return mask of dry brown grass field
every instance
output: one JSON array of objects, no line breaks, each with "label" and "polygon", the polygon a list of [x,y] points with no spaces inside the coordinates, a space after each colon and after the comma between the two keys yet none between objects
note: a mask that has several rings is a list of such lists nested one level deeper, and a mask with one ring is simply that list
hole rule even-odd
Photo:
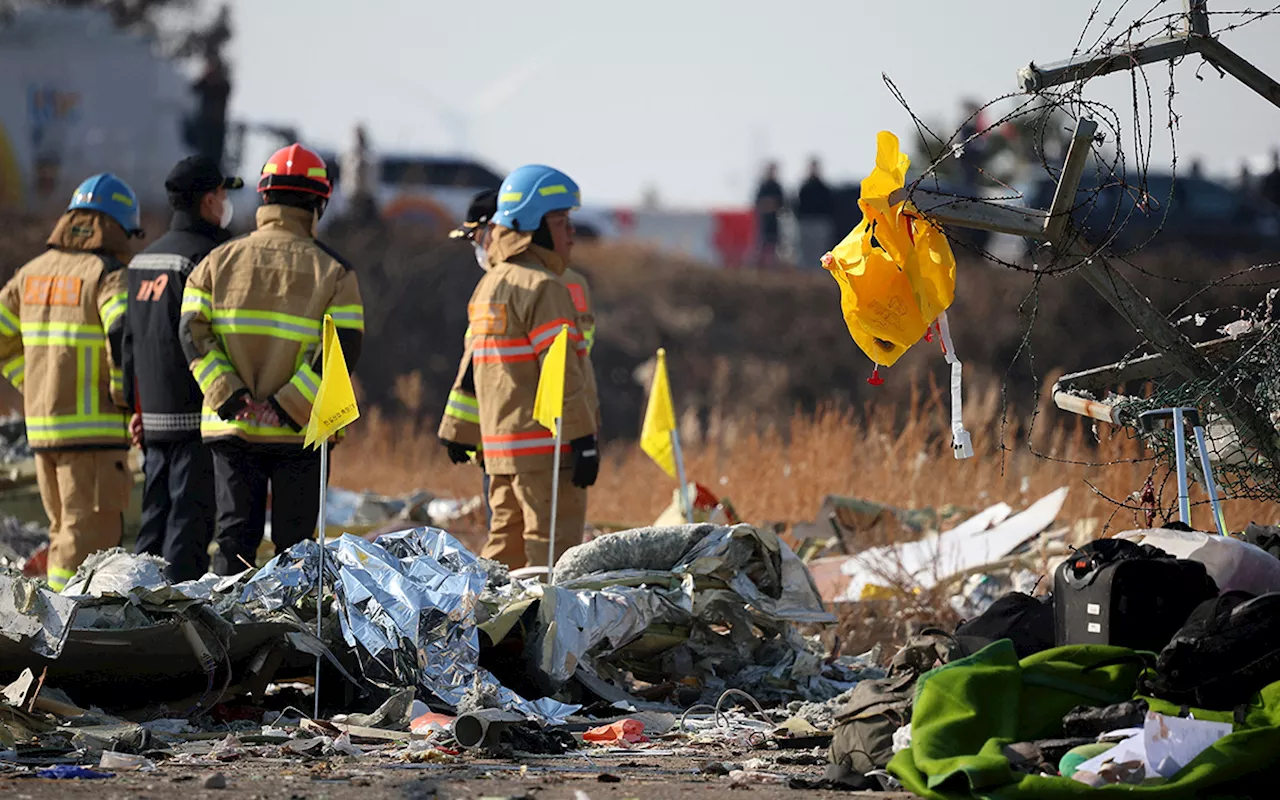
[{"label": "dry brown grass field", "polygon": [[[916,387],[906,408],[875,402],[858,409],[825,406],[813,413],[796,412],[783,426],[747,416],[719,424],[715,435],[689,436],[686,441],[687,475],[731,502],[745,521],[793,523],[812,519],[827,494],[854,496],[905,508],[951,505],[978,509],[1000,501],[1020,508],[1063,485],[1071,489],[1060,523],[1097,519],[1098,531],[1115,532],[1141,526],[1141,512],[1117,504],[1137,505],[1132,498],[1154,469],[1158,489],[1168,471],[1126,433],[1101,424],[1096,432],[1084,421],[1051,407],[1041,408],[1033,426],[1031,414],[1003,413],[999,390],[970,391],[965,416],[974,441],[976,457],[958,462],[952,455],[947,429],[948,410],[936,387]],[[452,466],[435,436],[436,418],[391,418],[374,408],[355,424],[346,442],[334,451],[334,484],[350,489],[394,493],[425,489],[442,496],[468,497],[481,491],[481,471],[472,465]],[[605,443],[600,479],[590,494],[589,517],[593,522],[637,526],[650,523],[671,501],[675,484],[632,442]],[[1275,506],[1246,500],[1226,500],[1227,522],[1237,530],[1252,520],[1274,522]],[[1160,496],[1163,510],[1172,513],[1177,491],[1169,481]],[[1207,505],[1192,509],[1199,523],[1209,524]],[[413,379],[407,379],[401,393],[412,393]],[[1192,502],[1206,500],[1194,487]]]}]

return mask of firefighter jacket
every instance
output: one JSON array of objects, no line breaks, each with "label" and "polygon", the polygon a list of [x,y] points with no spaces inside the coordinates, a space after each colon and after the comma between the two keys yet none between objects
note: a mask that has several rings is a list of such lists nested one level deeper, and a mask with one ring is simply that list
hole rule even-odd
[{"label": "firefighter jacket", "polygon": [[64,213],[47,241],[48,251],[24,265],[0,291],[0,373],[23,393],[26,429],[30,446],[37,450],[63,450],[128,447],[127,417],[124,411],[123,378],[119,365],[122,348],[126,299],[126,263],[130,257],[128,239],[124,230],[98,211],[78,210]]},{"label": "firefighter jacket", "polygon": [[[200,430],[205,441],[234,438],[265,445],[302,445],[322,370],[320,346],[324,315],[332,316],[349,370],[359,361],[364,329],[363,308],[355,272],[340,256],[313,238],[313,215],[309,211],[281,205],[265,205],[257,210],[257,231],[214,248],[190,275],[183,294],[179,331],[188,366],[204,396]],[[282,418],[279,427],[234,418],[249,399],[270,402]]]},{"label": "firefighter jacket", "polygon": [[[479,420],[479,406],[476,399],[471,354],[472,331],[469,326],[464,335],[464,351],[455,380],[451,388],[437,435],[441,439],[466,446],[481,453],[481,438]],[[586,344],[588,356],[593,348],[595,337],[595,322],[589,287],[584,276],[572,268],[566,266],[561,278],[569,290],[576,312],[576,322]],[[594,368],[584,360],[585,378],[591,386],[590,395],[596,396]],[[597,405],[597,429],[600,423]]]},{"label": "firefighter jacket", "polygon": [[561,280],[565,263],[553,252],[532,244],[532,234],[497,227],[488,249],[492,266],[475,288],[468,309],[471,337],[469,349],[474,381],[485,468],[489,474],[501,475],[550,470],[553,465],[555,435],[533,420],[533,407],[543,358],[562,327],[568,326],[570,346],[577,357],[567,358],[562,423],[563,454],[569,454],[568,442],[597,433],[598,406],[594,382],[586,378],[591,366],[585,343],[575,321],[577,314],[569,290]]},{"label": "firefighter jacket", "polygon": [[140,410],[146,440],[153,443],[200,439],[202,394],[191,374],[178,334],[183,293],[188,277],[202,259],[214,248],[232,238],[229,232],[195,215],[179,211],[173,216],[169,231],[133,258],[128,267],[128,299],[123,358],[125,397],[128,408]]}]

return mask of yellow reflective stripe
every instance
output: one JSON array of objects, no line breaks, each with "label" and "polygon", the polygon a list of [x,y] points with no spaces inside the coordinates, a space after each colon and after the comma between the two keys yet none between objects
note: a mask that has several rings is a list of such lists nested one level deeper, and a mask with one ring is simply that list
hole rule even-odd
[{"label": "yellow reflective stripe", "polygon": [[38,322],[25,321],[20,324],[24,346],[59,346],[76,347],[88,345],[100,345],[106,341],[101,326],[76,323]]},{"label": "yellow reflective stripe", "polygon": [[25,361],[24,356],[20,354],[0,365],[0,371],[5,379],[15,386],[20,388],[24,379],[24,373]]},{"label": "yellow reflective stripe", "polygon": [[227,334],[258,335],[267,336],[305,343],[319,342],[323,322],[309,318],[277,312],[215,309],[212,316],[214,334],[221,336]]},{"label": "yellow reflective stripe", "polygon": [[79,413],[83,415],[91,415],[95,412],[94,402],[98,393],[97,382],[93,380],[94,376],[94,366],[98,360],[96,351],[92,348],[78,348],[77,353],[77,392],[79,396]]},{"label": "yellow reflective stripe", "polygon": [[364,314],[362,305],[356,304],[354,305],[332,306],[327,309],[325,313],[333,318],[335,327],[364,331]]},{"label": "yellow reflective stripe", "polygon": [[479,407],[478,402],[472,394],[456,390],[449,393],[445,415],[464,421],[479,424]]},{"label": "yellow reflective stripe", "polygon": [[134,201],[129,196],[119,192],[112,192],[111,199],[124,205],[131,208],[134,206]]},{"label": "yellow reflective stripe", "polygon": [[124,388],[124,381],[123,370],[113,367],[109,369],[109,376],[111,387],[116,390],[122,393]]},{"label": "yellow reflective stripe", "polygon": [[314,403],[319,386],[319,377],[309,365],[303,364],[291,379],[290,382],[309,403]]},{"label": "yellow reflective stripe", "polygon": [[311,167],[313,168],[308,168],[307,177],[312,177],[327,178],[327,170],[323,167]]},{"label": "yellow reflective stripe", "polygon": [[77,571],[56,567],[49,565],[46,570],[46,578],[50,588],[55,591],[60,592],[74,576]]},{"label": "yellow reflective stripe", "polygon": [[100,308],[100,315],[104,328],[108,329],[112,327],[115,323],[125,312],[127,308],[127,293],[122,292],[110,297]]},{"label": "yellow reflective stripe", "polygon": [[201,427],[202,433],[215,435],[225,433],[242,432],[264,436],[282,436],[295,437],[300,440],[305,437],[302,432],[295,432],[290,428],[282,426],[272,427],[259,424],[251,420],[244,421],[238,420],[222,420],[215,412],[205,409],[202,414]]},{"label": "yellow reflective stripe", "polygon": [[219,351],[211,351],[199,360],[193,373],[199,387],[203,393],[208,393],[214,381],[220,376],[235,371],[223,353]]},{"label": "yellow reflective stripe", "polygon": [[499,199],[499,203],[514,202],[519,202],[523,196],[523,192],[505,192],[500,194]]},{"label": "yellow reflective stripe", "polygon": [[568,189],[566,186],[561,184],[562,185],[553,185],[539,188],[539,194],[543,196],[550,196],[560,194],[568,194]]},{"label": "yellow reflective stripe", "polygon": [[212,311],[212,297],[210,293],[187,286],[183,291],[180,313],[184,315],[191,313],[202,313],[209,317]]},{"label": "yellow reflective stripe", "polygon": [[28,417],[25,421],[29,441],[55,441],[104,436],[126,438],[126,420],[124,414],[115,414],[80,414],[46,417]]},{"label": "yellow reflective stripe", "polygon": [[7,307],[0,305],[0,335],[7,336],[16,336],[20,331],[21,325],[19,317]]}]

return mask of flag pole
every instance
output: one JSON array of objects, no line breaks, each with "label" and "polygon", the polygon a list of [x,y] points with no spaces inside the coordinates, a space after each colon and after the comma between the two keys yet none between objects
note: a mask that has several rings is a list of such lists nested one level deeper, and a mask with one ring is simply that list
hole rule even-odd
[{"label": "flag pole", "polygon": [[555,552],[558,506],[558,488],[560,477],[560,472],[562,432],[561,417],[556,417],[555,422],[556,433],[553,460],[552,492],[551,507],[551,519],[550,528],[547,583],[550,583],[555,561]]},{"label": "flag pole", "polygon": [[[322,642],[322,596],[324,573],[326,530],[326,496],[329,446],[325,440],[320,446],[320,486],[318,530],[319,550],[319,566],[316,584],[316,639]],[[316,660],[314,703],[314,719],[319,719],[320,701],[320,678],[322,657],[317,653]]]},{"label": "flag pole", "polygon": [[680,495],[685,515],[686,522],[690,523],[694,522],[693,510],[689,494],[684,465],[682,448],[680,442],[678,429],[673,429],[670,433],[673,449],[674,459],[676,463],[678,479],[680,486]]}]

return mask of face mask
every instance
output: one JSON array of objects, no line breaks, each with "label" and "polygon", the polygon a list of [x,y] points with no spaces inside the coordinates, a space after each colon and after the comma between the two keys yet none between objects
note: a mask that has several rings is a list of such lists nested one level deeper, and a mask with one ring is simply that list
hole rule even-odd
[{"label": "face mask", "polygon": [[228,229],[232,221],[234,214],[234,207],[230,198],[224,198],[222,210],[219,225],[222,229]]},{"label": "face mask", "polygon": [[473,247],[475,251],[475,255],[478,266],[483,270],[487,271],[490,266],[485,248],[478,244],[473,242]]}]

